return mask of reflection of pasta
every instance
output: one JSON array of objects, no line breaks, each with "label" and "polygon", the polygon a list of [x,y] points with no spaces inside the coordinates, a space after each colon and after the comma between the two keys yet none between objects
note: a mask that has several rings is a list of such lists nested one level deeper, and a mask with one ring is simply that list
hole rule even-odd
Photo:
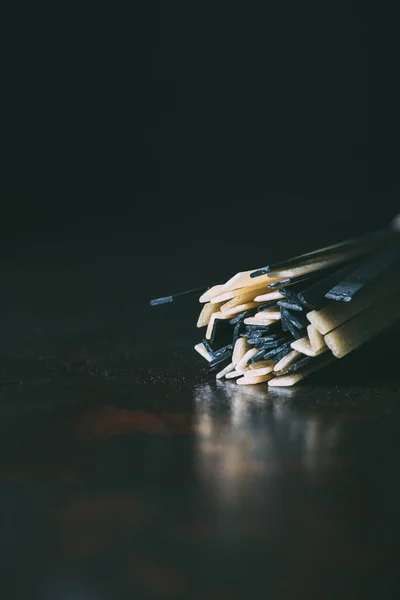
[{"label": "reflection of pasta", "polygon": [[[196,407],[196,456],[197,468],[203,480],[217,492],[221,499],[231,502],[239,495],[246,494],[248,483],[289,470],[306,470],[310,474],[331,464],[334,456],[333,448],[338,444],[340,429],[337,424],[326,426],[323,420],[316,416],[300,416],[286,403],[276,398],[271,406],[266,404],[266,392],[261,388],[252,390],[236,386],[218,386],[204,385],[197,388],[195,393]],[[229,407],[221,414],[214,414],[213,409],[217,400]],[[290,454],[282,457],[282,447],[290,448]]]}]

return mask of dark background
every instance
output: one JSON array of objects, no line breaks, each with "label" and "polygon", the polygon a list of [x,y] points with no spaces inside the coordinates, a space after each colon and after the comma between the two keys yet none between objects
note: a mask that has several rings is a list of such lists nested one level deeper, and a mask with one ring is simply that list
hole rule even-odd
[{"label": "dark background", "polygon": [[398,485],[400,418],[397,339],[395,332],[290,390],[215,382],[192,347],[200,336],[195,324],[199,306],[196,298],[151,309],[149,298],[209,283],[250,268],[383,225],[398,211],[399,115],[398,73],[399,13],[390,3],[316,2],[164,2],[5,4],[1,16],[1,143],[3,151],[0,182],[0,574],[2,597],[12,600],[96,600],[188,598],[195,600],[236,600],[261,596],[279,600],[299,596],[314,600],[399,598],[400,489]]},{"label": "dark background", "polygon": [[143,233],[150,235],[152,244],[158,244],[155,232],[183,222],[200,241],[205,224],[213,222],[221,237],[232,236],[231,228],[251,222],[251,214],[302,227],[350,222],[350,230],[385,222],[397,209],[399,146],[399,123],[397,74],[399,13],[394,4],[385,0],[373,8],[367,3],[256,3],[222,2],[201,4],[183,2],[53,3],[44,7],[11,5],[2,10],[3,45],[2,88],[3,117],[2,142],[4,153],[0,191],[2,211],[1,226],[3,234],[71,238]]}]

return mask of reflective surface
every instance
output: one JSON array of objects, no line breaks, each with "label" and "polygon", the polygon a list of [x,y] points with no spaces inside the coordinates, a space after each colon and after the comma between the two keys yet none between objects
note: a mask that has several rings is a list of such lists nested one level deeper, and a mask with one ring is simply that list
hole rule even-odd
[{"label": "reflective surface", "polygon": [[[2,580],[5,598],[40,598],[46,600],[96,600],[126,598],[248,599],[260,594],[273,598],[396,598],[399,587],[398,550],[400,496],[398,482],[400,415],[396,353],[390,361],[363,355],[296,388],[269,391],[263,386],[241,387],[231,382],[216,382],[203,371],[201,359],[189,349],[198,334],[189,327],[198,307],[184,304],[152,310],[134,298],[135,286],[128,278],[129,260],[104,263],[100,274],[93,263],[62,272],[50,265],[45,272],[13,266],[6,271],[7,284],[1,302],[9,314],[2,327],[2,354],[0,492]],[[155,291],[149,282],[147,296]]]}]

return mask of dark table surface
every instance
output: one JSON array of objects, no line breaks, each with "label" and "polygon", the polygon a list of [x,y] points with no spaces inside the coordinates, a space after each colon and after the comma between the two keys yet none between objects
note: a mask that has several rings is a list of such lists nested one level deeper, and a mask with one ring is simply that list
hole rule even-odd
[{"label": "dark table surface", "polygon": [[399,591],[399,490],[400,378],[398,356],[390,344],[387,353],[368,351],[294,388],[268,391],[265,386],[240,387],[233,383],[219,383],[206,373],[202,360],[192,349],[198,336],[194,324],[199,307],[196,300],[150,309],[147,299],[232,275],[221,266],[237,264],[237,269],[263,266],[249,260],[253,247],[224,246],[218,254],[198,248],[187,235],[180,247],[151,250],[148,240],[110,240],[106,243],[28,244],[24,249],[8,245],[2,259],[1,336],[0,490],[2,598],[39,598],[45,600],[116,600],[120,598],[180,598],[232,600],[257,597],[279,598],[396,598]]}]

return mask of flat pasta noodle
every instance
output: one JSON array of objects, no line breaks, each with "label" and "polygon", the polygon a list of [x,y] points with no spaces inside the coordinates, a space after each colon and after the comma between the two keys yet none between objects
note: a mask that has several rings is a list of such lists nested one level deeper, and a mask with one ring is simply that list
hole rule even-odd
[{"label": "flat pasta noodle", "polygon": [[323,345],[318,351],[314,351],[309,340],[308,335],[291,343],[291,347],[295,350],[307,356],[314,357],[319,355],[327,350],[326,344]]},{"label": "flat pasta noodle", "polygon": [[255,363],[250,364],[249,366],[250,370],[258,370],[260,369],[272,367],[272,371],[274,368],[275,364],[273,360],[262,360]]},{"label": "flat pasta noodle", "polygon": [[205,292],[200,296],[199,300],[201,303],[208,302],[217,295],[222,292],[222,290],[223,286],[219,284],[212,287]]},{"label": "flat pasta noodle", "polygon": [[271,319],[263,318],[249,317],[245,319],[244,320],[244,324],[249,325],[255,325],[255,326],[259,325],[263,325],[267,326],[272,324],[276,321]]},{"label": "flat pasta noodle", "polygon": [[299,352],[295,350],[293,350],[290,352],[276,363],[274,366],[274,370],[275,372],[279,372],[284,371],[302,357],[302,353]]},{"label": "flat pasta noodle", "polygon": [[233,363],[229,363],[227,366],[216,374],[216,379],[220,379],[224,377],[231,372],[235,370],[235,366]]},{"label": "flat pasta noodle", "polygon": [[240,337],[237,341],[233,349],[232,360],[233,365],[235,365],[235,366],[239,363],[242,358],[250,348],[246,338],[242,337]]},{"label": "flat pasta noodle", "polygon": [[307,326],[307,332],[311,347],[314,352],[317,353],[323,349],[326,345],[323,335],[311,324]]},{"label": "flat pasta noodle", "polygon": [[226,374],[225,377],[227,379],[231,379],[239,377],[243,374],[235,370],[233,370]]},{"label": "flat pasta noodle", "polygon": [[197,323],[197,328],[200,328],[204,326],[207,326],[213,314],[219,311],[221,304],[217,304],[205,303],[199,315]]},{"label": "flat pasta noodle", "polygon": [[254,298],[261,292],[266,293],[263,295],[271,296],[270,300],[275,299],[282,297],[278,290],[274,291],[269,290],[268,285],[263,282],[256,285],[251,285],[236,289],[226,291],[212,298],[211,302],[214,303],[227,301],[232,299],[240,295],[249,295],[249,297]]},{"label": "flat pasta noodle", "polygon": [[271,365],[266,367],[254,368],[257,363],[252,363],[254,364],[249,365],[249,377],[256,376],[261,376],[266,375],[274,371],[274,366],[271,360]]},{"label": "flat pasta noodle", "polygon": [[206,332],[206,339],[211,339],[212,331],[213,331],[214,323],[216,319],[225,319],[229,318],[220,311],[217,311],[212,314],[209,321]]},{"label": "flat pasta noodle", "polygon": [[248,377],[247,374],[237,379],[237,384],[242,385],[255,385],[260,383],[264,383],[270,381],[273,376],[271,374],[261,375],[254,377]]},{"label": "flat pasta noodle", "polygon": [[232,308],[227,309],[225,308],[224,310],[224,304],[221,308],[222,314],[223,314],[227,317],[231,317],[242,312],[244,312],[250,309],[257,307],[257,303],[253,302],[249,302],[244,304],[238,305]]},{"label": "flat pasta noodle", "polygon": [[208,351],[206,349],[203,343],[202,343],[195,345],[194,348],[199,354],[209,362],[213,359],[212,358]]},{"label": "flat pasta noodle", "polygon": [[244,372],[248,366],[248,361],[256,354],[257,354],[258,350],[254,348],[251,348],[251,349],[247,351],[241,359],[236,365],[236,371],[240,372]]}]

